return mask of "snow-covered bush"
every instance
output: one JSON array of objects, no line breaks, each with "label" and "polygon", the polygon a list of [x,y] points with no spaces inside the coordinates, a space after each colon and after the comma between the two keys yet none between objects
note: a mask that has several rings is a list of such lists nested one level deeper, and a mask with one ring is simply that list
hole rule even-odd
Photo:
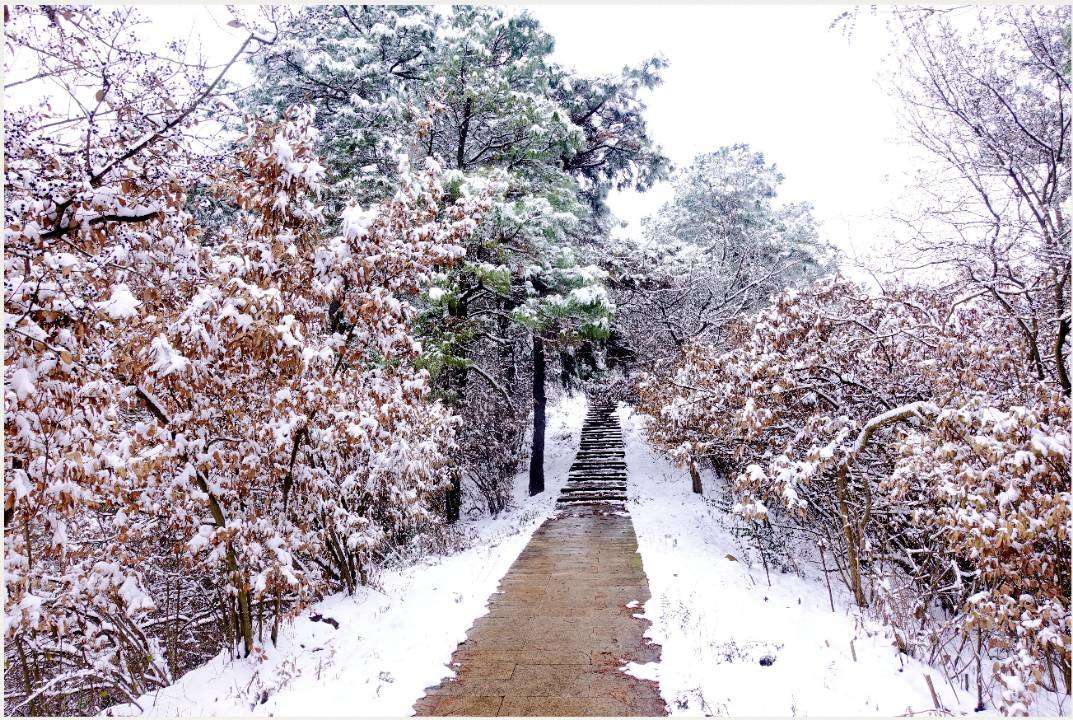
[{"label": "snow-covered bush", "polygon": [[[689,346],[670,369],[642,378],[638,389],[644,409],[655,417],[650,439],[682,463],[713,457],[732,470],[739,514],[759,520],[776,510],[825,533],[838,561],[838,571],[860,605],[886,606],[892,575],[910,579],[917,591],[912,605],[918,625],[897,628],[904,649],[919,641],[933,644],[946,626],[966,634],[978,630],[988,639],[1008,712],[1022,711],[1035,688],[1068,689],[1070,646],[1069,577],[1069,401],[1058,385],[1038,381],[1017,345],[1009,343],[1010,321],[980,301],[955,304],[929,289],[905,287],[874,295],[838,277],[801,292],[788,291],[745,327],[730,333],[727,347]],[[932,615],[938,608],[954,618],[945,626]]]},{"label": "snow-covered bush", "polygon": [[[136,22],[132,10],[18,9],[13,37],[20,48],[38,49],[39,71],[68,85],[74,98],[95,78],[84,59],[100,51],[98,113],[68,117],[43,103],[11,111],[6,135],[5,370],[5,627],[9,712],[80,714],[160,686],[228,641],[248,655],[308,598],[365,583],[387,545],[437,522],[457,420],[430,396],[429,374],[415,365],[422,346],[413,332],[413,302],[435,273],[457,261],[490,200],[484,193],[448,198],[437,163],[400,167],[398,192],[374,208],[348,207],[336,223],[317,204],[324,172],[313,150],[319,142],[311,107],[297,107],[279,121],[253,120],[233,157],[196,155],[187,133],[215,109],[212,82],[174,72],[169,60],[110,42],[117,25]],[[230,207],[229,222],[206,235],[187,211],[189,190],[202,188]]]}]

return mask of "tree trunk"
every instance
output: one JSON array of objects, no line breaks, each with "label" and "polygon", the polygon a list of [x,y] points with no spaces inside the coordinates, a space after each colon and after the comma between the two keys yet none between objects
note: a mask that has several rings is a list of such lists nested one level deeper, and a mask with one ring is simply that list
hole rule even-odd
[{"label": "tree trunk", "polygon": [[545,361],[543,339],[538,335],[534,334],[533,339],[533,427],[532,448],[529,483],[529,492],[531,496],[543,492],[545,488],[543,463],[544,463],[545,421],[546,402],[545,389]]},{"label": "tree trunk", "polygon": [[[468,374],[468,370],[465,364],[469,349],[464,342],[451,345],[450,352],[459,362],[445,367],[442,374],[442,387],[448,394],[447,402],[454,408],[460,408],[463,401]],[[462,501],[462,475],[461,460],[456,460],[451,469],[450,476],[450,484],[446,491],[444,501],[444,516],[447,523],[453,523],[459,520]],[[467,290],[459,301],[450,305],[448,311],[450,317],[457,320],[458,325],[464,324],[468,317],[468,300],[466,296]]]},{"label": "tree trunk", "polygon": [[1059,321],[1059,326],[1054,348],[1054,352],[1058,377],[1063,393],[1068,396],[1071,394],[1071,383],[1066,369],[1066,365],[1064,347],[1066,340],[1070,332],[1070,319],[1064,318]]},{"label": "tree trunk", "polygon": [[859,539],[854,530],[855,523],[851,521],[847,498],[847,469],[845,465],[841,465],[836,476],[836,487],[840,516],[847,547],[847,563],[850,575],[850,588],[859,607],[866,607],[867,603],[865,597],[860,572],[859,553]]},{"label": "tree trunk", "polygon": [[513,341],[506,340],[510,335],[510,321],[507,315],[516,307],[515,303],[504,300],[500,302],[500,310],[501,314],[498,319],[499,336],[505,340],[500,347],[500,355],[505,374],[505,386],[513,391],[517,380],[516,373],[515,350]]},{"label": "tree trunk", "polygon": [[692,482],[692,491],[697,494],[703,494],[702,479],[696,465],[695,461],[691,459],[689,462],[689,470]]},{"label": "tree trunk", "polygon": [[459,131],[459,139],[457,147],[456,163],[459,170],[465,170],[465,152],[467,139],[473,107],[473,102],[472,97],[466,99],[464,106],[463,119]]},{"label": "tree trunk", "polygon": [[448,523],[453,523],[459,520],[460,516],[460,510],[462,498],[461,469],[457,464],[451,469],[450,476],[450,484],[446,492],[445,507],[445,518]]},{"label": "tree trunk", "polygon": [[253,651],[255,644],[253,636],[253,624],[250,603],[249,590],[246,586],[243,576],[238,571],[238,561],[229,543],[227,553],[229,561],[234,569],[233,574],[237,588],[237,622],[244,648],[244,656],[249,657]]}]

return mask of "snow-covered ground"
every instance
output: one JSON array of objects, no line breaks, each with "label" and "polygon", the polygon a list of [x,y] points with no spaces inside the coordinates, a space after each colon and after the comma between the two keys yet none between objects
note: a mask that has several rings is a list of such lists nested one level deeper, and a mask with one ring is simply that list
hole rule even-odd
[{"label": "snow-covered ground", "polygon": [[[658,680],[672,714],[755,716],[889,716],[934,711],[935,706],[924,677],[929,674],[942,706],[953,713],[972,712],[975,698],[959,688],[956,694],[942,673],[896,652],[891,634],[882,626],[853,613],[849,596],[834,586],[834,613],[822,577],[804,578],[770,569],[770,587],[762,566],[752,565],[731,530],[734,521],[709,498],[692,493],[689,475],[650,450],[643,438],[644,417],[620,406],[629,471],[629,505],[652,595],[642,615],[654,622],[647,635],[662,646],[661,663],[629,666],[634,675]],[[705,496],[714,494],[716,477],[704,475]]]},{"label": "snow-covered ground", "polygon": [[487,612],[487,599],[537,527],[551,511],[578,445],[587,402],[582,395],[571,395],[549,407],[546,448],[546,491],[535,498],[527,498],[527,463],[515,481],[515,507],[495,518],[466,523],[459,528],[466,550],[380,573],[377,589],[364,588],[351,597],[340,593],[317,603],[281,631],[278,646],[266,648],[264,659],[231,659],[226,651],[178,679],[172,686],[140,697],[137,704],[112,707],[109,715],[220,716],[278,715],[293,716],[409,716],[417,698],[452,672],[447,665],[454,650],[476,618]]}]

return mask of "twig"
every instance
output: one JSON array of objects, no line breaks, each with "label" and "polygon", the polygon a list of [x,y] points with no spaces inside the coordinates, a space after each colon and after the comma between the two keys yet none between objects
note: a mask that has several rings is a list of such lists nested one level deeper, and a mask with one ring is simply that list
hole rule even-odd
[{"label": "twig", "polygon": [[831,611],[834,612],[835,610],[833,602],[833,595],[831,586],[829,573],[827,571],[825,562],[824,547],[822,539],[818,544],[821,560],[821,564],[822,564],[828,592]]},{"label": "twig", "polygon": [[924,676],[936,710],[940,711],[945,709],[939,700],[931,678],[929,674],[925,673]]}]

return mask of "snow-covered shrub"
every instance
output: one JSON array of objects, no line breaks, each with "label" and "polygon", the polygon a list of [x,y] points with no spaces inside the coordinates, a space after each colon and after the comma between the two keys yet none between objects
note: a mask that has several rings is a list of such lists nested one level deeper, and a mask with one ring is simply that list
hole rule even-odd
[{"label": "snow-covered shrub", "polygon": [[[97,75],[99,115],[67,117],[44,103],[10,111],[5,138],[5,323],[5,639],[10,712],[79,714],[142,694],[219,649],[226,638],[248,655],[308,598],[365,583],[383,547],[436,522],[458,420],[430,397],[429,375],[415,365],[422,348],[413,331],[413,301],[435,272],[456,262],[489,200],[480,193],[449,199],[435,161],[413,170],[404,162],[396,195],[372,208],[351,207],[329,219],[317,203],[324,171],[313,151],[318,141],[312,108],[297,107],[279,121],[252,120],[235,156],[197,156],[186,133],[214,110],[211,82],[174,72],[169,60],[111,43],[116,27],[137,20],[132,10],[18,9],[13,36],[18,47],[52,49],[37,55],[46,78],[66,79],[74,97]],[[187,210],[188,190],[203,188],[230,206],[229,221],[207,241]]]},{"label": "snow-covered shrub", "polygon": [[[1010,343],[1010,321],[984,302],[951,302],[932,289],[904,287],[873,295],[838,277],[801,292],[789,291],[740,331],[731,330],[727,346],[689,345],[672,366],[641,379],[638,388],[644,410],[656,418],[649,433],[653,442],[684,464],[699,458],[716,458],[733,470],[737,512],[749,519],[764,519],[772,512],[784,513],[826,534],[843,580],[861,605],[890,606],[890,572],[909,579],[917,590],[912,612],[919,625],[898,628],[902,647],[937,643],[944,626],[985,635],[1003,689],[1005,711],[1022,712],[1035,688],[1068,689],[1070,648],[1069,575],[1069,400],[1057,383],[1040,382],[1018,344]],[[954,620],[946,626],[932,615],[942,609]]]}]

